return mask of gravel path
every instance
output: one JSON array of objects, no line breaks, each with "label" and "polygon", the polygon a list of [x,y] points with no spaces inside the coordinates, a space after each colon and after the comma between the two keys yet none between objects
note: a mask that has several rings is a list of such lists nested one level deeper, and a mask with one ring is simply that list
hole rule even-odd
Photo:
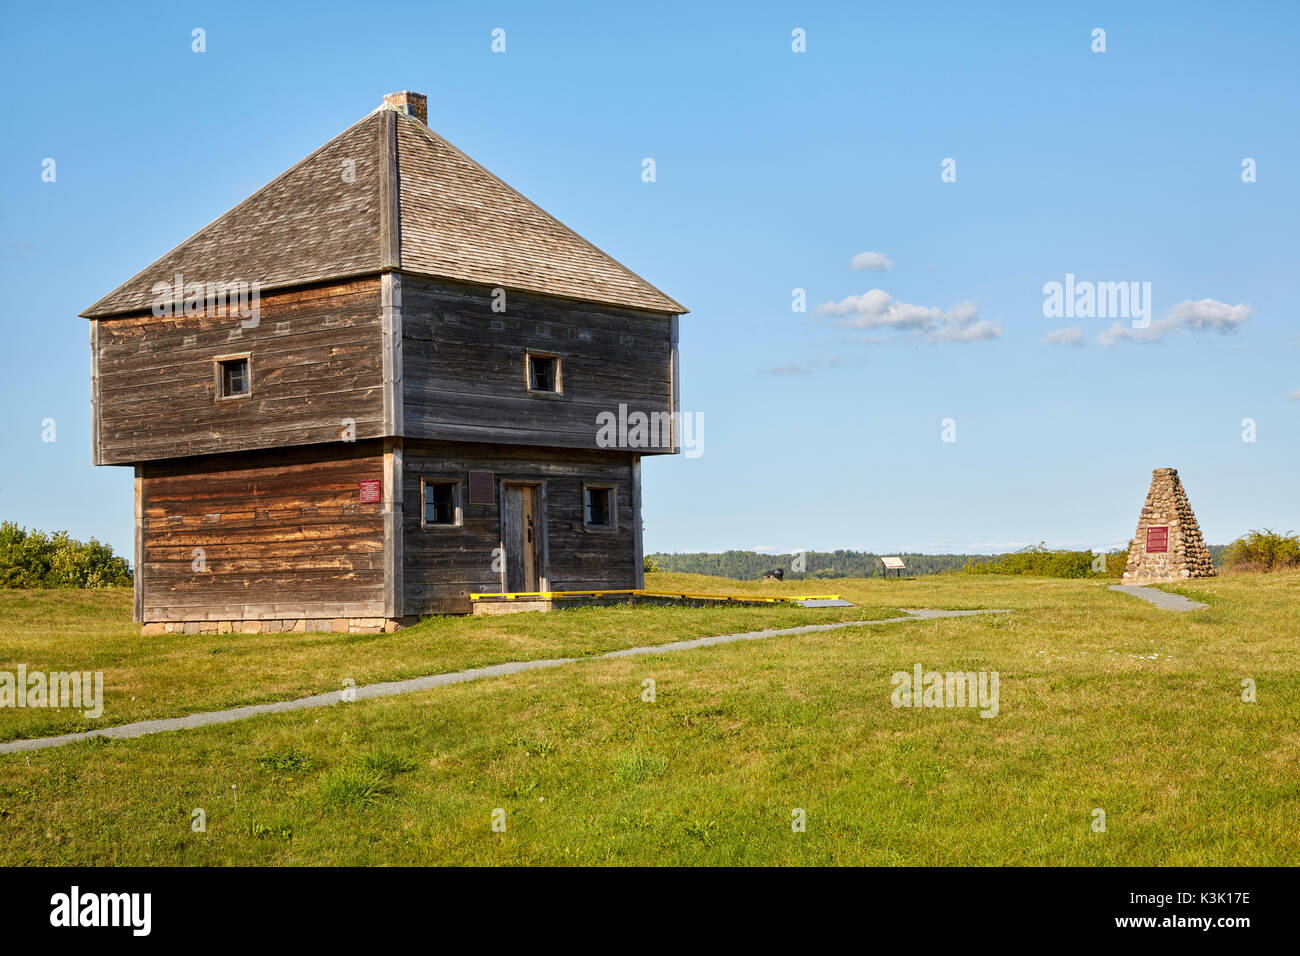
[{"label": "gravel path", "polygon": [[[591,660],[618,658],[681,651],[741,641],[881,624],[1008,612],[1003,610],[980,611],[976,610],[952,611],[921,609],[903,609],[908,616],[879,620],[830,623],[716,636],[613,651],[592,657],[545,659],[513,662],[398,681],[376,683],[354,688],[350,692],[356,701],[430,690],[437,687]],[[343,702],[346,691],[332,691],[303,698],[195,714],[184,717],[147,720],[84,732],[51,737],[24,739],[0,743],[0,755],[62,746],[96,737],[127,739],[160,733],[228,723],[266,714],[331,706]]]},{"label": "gravel path", "polygon": [[1206,609],[1209,605],[1191,600],[1183,596],[1170,593],[1144,586],[1128,585],[1110,585],[1108,589],[1136,597],[1146,601],[1164,610],[1187,611]]}]

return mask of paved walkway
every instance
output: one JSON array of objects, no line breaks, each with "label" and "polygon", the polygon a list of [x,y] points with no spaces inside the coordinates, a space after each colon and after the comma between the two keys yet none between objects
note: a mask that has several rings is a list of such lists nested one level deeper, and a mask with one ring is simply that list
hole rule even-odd
[{"label": "paved walkway", "polygon": [[1183,596],[1162,591],[1145,586],[1129,585],[1109,585],[1110,590],[1128,594],[1148,602],[1163,610],[1188,611],[1207,609],[1209,605],[1191,600]]},{"label": "paved walkway", "polygon": [[[1004,610],[975,610],[953,611],[921,609],[903,609],[907,616],[878,620],[839,622],[717,636],[618,650],[592,657],[545,659],[513,662],[398,681],[377,683],[349,689],[355,700],[373,699],[428,690],[442,686],[592,660],[607,659],[675,652],[741,641],[818,632],[843,628],[994,613],[1009,613]],[[127,739],[160,733],[228,723],[262,715],[330,706],[343,702],[346,691],[332,691],[303,698],[196,714],[184,717],[147,720],[84,732],[51,737],[23,739],[0,743],[0,754],[37,750],[67,745],[96,737]]]}]

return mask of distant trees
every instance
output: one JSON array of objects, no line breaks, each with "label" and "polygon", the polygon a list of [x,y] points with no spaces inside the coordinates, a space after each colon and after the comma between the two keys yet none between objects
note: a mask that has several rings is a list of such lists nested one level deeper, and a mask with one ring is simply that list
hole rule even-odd
[{"label": "distant trees", "polygon": [[[844,550],[829,552],[809,551],[801,555],[732,550],[719,553],[657,553],[649,556],[663,571],[702,574],[742,580],[758,580],[767,571],[780,567],[785,571],[785,580],[831,579],[853,577],[877,577],[882,575],[881,557],[875,553]],[[907,566],[906,574],[929,574],[960,570],[970,555],[932,555],[899,553]],[[804,570],[795,570],[797,557],[797,564]]]},{"label": "distant trees", "polygon": [[[795,571],[796,555],[733,550],[719,553],[658,553],[646,556],[647,570],[651,564],[666,572],[694,573],[743,580],[758,580],[767,571],[779,567],[785,570],[785,580],[826,579],[853,577],[880,577],[883,572],[880,556],[875,553],[844,550],[829,552],[808,551],[802,555],[803,571]],[[1058,577],[1122,576],[1132,541],[1123,548],[1111,551],[1104,556],[1104,571],[1092,569],[1097,556],[1091,551],[1051,550],[1042,543],[1012,554],[992,555],[898,553],[907,566],[906,575],[922,575],[955,572],[990,574],[1019,574]],[[1215,564],[1222,567],[1226,547],[1212,544],[1209,549]]]},{"label": "distant trees", "polygon": [[125,559],[114,555],[110,546],[92,539],[88,542],[77,541],[64,532],[49,534],[19,527],[15,522],[0,522],[0,588],[95,588],[132,585],[132,574]]}]

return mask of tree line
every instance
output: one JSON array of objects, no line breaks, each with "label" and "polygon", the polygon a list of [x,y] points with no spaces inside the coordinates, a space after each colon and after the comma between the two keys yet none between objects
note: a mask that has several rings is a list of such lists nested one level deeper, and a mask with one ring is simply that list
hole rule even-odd
[{"label": "tree line", "polygon": [[[646,556],[647,570],[709,575],[741,580],[757,580],[770,570],[781,569],[786,580],[883,577],[882,555],[874,552],[847,550],[779,554],[740,550],[731,550],[718,553],[656,553]],[[1016,552],[995,555],[979,554],[931,554],[892,552],[906,564],[905,576],[924,575],[959,571],[993,573],[1032,573],[1053,576],[1088,576],[1095,556],[1091,552],[1053,551],[1041,545]],[[1122,572],[1128,549],[1114,549],[1108,557],[1106,573],[1117,575]],[[1223,567],[1226,545],[1209,545],[1209,550],[1216,567]]]},{"label": "tree line", "polygon": [[[700,574],[743,580],[759,580],[768,571],[781,568],[787,580],[877,577],[884,575],[880,554],[839,549],[831,552],[808,551],[801,554],[773,554],[739,550],[731,550],[719,553],[655,553],[648,557],[661,571]],[[893,553],[902,559],[907,567],[905,575],[930,574],[959,570],[971,559],[988,559],[986,555]]]}]

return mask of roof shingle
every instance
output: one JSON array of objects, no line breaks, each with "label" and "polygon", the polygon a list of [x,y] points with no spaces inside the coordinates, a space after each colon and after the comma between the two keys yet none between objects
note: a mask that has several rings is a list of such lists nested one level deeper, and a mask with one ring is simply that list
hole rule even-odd
[{"label": "roof shingle", "polygon": [[390,175],[385,112],[396,112],[396,179],[398,186],[398,267],[407,272],[673,314],[687,310],[516,192],[417,120],[401,112],[380,107],[81,313],[91,319],[150,308],[154,301],[153,285],[183,273],[186,282],[258,282],[263,290],[382,271],[386,266],[382,182]]}]

